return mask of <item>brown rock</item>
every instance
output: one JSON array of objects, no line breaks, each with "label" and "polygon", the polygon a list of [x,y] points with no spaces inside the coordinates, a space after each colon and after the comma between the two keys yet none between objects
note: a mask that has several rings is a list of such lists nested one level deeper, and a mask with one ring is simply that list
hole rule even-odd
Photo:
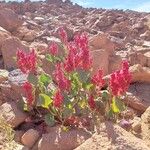
[{"label": "brown rock", "polygon": [[24,122],[27,117],[27,115],[20,110],[16,105],[16,103],[12,102],[7,102],[3,104],[0,106],[0,113],[2,116],[7,122],[9,124],[14,128],[18,126],[19,125]]},{"label": "brown rock", "polygon": [[2,53],[4,61],[5,68],[10,69],[14,68],[16,67],[16,63],[14,59],[15,56],[16,58],[16,53],[18,49],[22,49],[23,50],[28,51],[28,47],[22,43],[19,39],[14,37],[11,37],[7,39],[3,42],[1,50],[2,50]]},{"label": "brown rock", "polygon": [[146,58],[146,66],[149,67],[150,67],[150,50],[148,53],[147,51],[144,55]]},{"label": "brown rock", "polygon": [[144,67],[140,66],[142,65],[136,64],[138,65],[135,65],[131,67],[130,66],[130,71],[132,74],[132,82],[150,82],[150,68]]},{"label": "brown rock", "polygon": [[91,50],[95,50],[102,49],[106,50],[109,54],[112,54],[114,51],[116,47],[115,43],[114,43],[110,40],[108,35],[103,33],[100,33],[94,36],[90,39],[89,44],[91,48]]},{"label": "brown rock", "polygon": [[[3,42],[3,41],[9,37],[10,37],[10,33],[0,26],[0,50]],[[0,53],[1,55],[1,50]]]},{"label": "brown rock", "polygon": [[7,30],[11,32],[15,30],[20,26],[21,26],[23,22],[19,19],[18,15],[13,12],[12,10],[4,8],[5,9],[0,9],[0,26]]},{"label": "brown rock", "polygon": [[147,109],[144,113],[141,118],[142,118],[141,125],[142,131],[142,135],[143,139],[147,144],[150,148],[150,107],[148,108]]},{"label": "brown rock", "polygon": [[109,61],[108,63],[109,60],[108,59],[109,55],[107,51],[105,50],[101,50],[103,49],[99,50],[94,50],[90,52],[93,58],[93,74],[97,72],[99,69],[103,69],[104,75],[107,75],[108,73],[108,67]]},{"label": "brown rock", "polygon": [[72,150],[81,144],[87,139],[91,137],[92,136],[88,133],[80,129],[72,129],[67,132],[62,130],[59,126],[57,127],[53,127],[49,133],[47,134],[43,134],[43,135],[40,141],[39,142],[38,146],[38,150],[61,150],[59,149],[64,150]]},{"label": "brown rock", "polygon": [[34,143],[35,144],[39,137],[40,136],[38,131],[33,129],[29,129],[28,131],[24,133],[21,139],[22,144],[30,148],[33,147]]},{"label": "brown rock", "polygon": [[23,38],[24,41],[30,42],[34,41],[37,35],[37,32],[33,30],[28,30],[30,31],[26,33]]},{"label": "brown rock", "polygon": [[76,150],[112,150],[150,150],[146,145],[141,139],[135,137],[135,136],[128,132],[123,129],[117,125],[114,125],[110,122],[106,122],[102,124],[101,123],[100,130],[99,134],[95,134],[89,139],[82,144],[82,145],[75,149]]},{"label": "brown rock", "polygon": [[137,97],[130,93],[127,93],[127,97],[124,101],[126,105],[134,109],[140,113],[141,114],[146,110],[149,105],[150,104],[146,104],[148,103],[142,101],[139,97]]},{"label": "brown rock", "polygon": [[141,131],[141,118],[137,117],[134,117],[132,127],[133,131],[137,132],[135,133],[140,133]]},{"label": "brown rock", "polygon": [[140,35],[140,36],[142,39],[147,40],[149,41],[150,39],[150,31],[148,29],[146,32]]},{"label": "brown rock", "polygon": [[20,130],[16,130],[14,136],[15,143],[16,142],[21,143],[21,137],[23,136],[24,132],[25,131]]},{"label": "brown rock", "polygon": [[116,54],[112,55],[109,57],[109,61],[108,70],[109,74],[110,74],[115,71],[120,69],[121,68],[122,60],[120,56],[118,55],[114,55]]}]

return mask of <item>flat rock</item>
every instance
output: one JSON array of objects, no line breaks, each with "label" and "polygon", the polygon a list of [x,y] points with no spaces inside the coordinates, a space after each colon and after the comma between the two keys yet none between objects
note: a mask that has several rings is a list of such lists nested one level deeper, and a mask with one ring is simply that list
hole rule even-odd
[{"label": "flat rock", "polygon": [[110,122],[105,122],[107,123],[103,123],[100,128],[99,134],[95,134],[89,139],[82,144],[82,145],[75,149],[76,150],[150,150],[146,144],[145,142],[140,139],[135,137],[135,136],[128,132],[123,129],[117,125],[115,125]]},{"label": "flat rock", "polygon": [[144,113],[141,118],[142,118],[141,124],[142,132],[142,137],[145,142],[146,142],[149,147],[150,147],[150,107],[148,107],[148,108]]}]

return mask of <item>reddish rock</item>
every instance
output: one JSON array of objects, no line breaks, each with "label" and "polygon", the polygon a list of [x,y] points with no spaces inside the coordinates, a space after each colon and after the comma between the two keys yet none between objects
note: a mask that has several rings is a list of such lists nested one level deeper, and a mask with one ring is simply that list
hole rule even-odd
[{"label": "reddish rock", "polygon": [[40,141],[39,142],[38,146],[38,150],[61,150],[59,149],[64,150],[72,150],[79,146],[81,144],[86,140],[91,137],[91,135],[85,131],[84,131],[80,129],[72,129],[68,131],[63,131],[59,126],[57,127],[53,127],[49,133],[47,134],[43,134],[43,135]]},{"label": "reddish rock", "polygon": [[14,37],[9,37],[11,38],[7,38],[2,44],[2,47],[1,48],[4,61],[4,65],[6,69],[9,69],[16,68],[16,63],[14,58],[16,57],[16,53],[18,49],[22,49],[23,50],[28,51],[28,47],[22,43],[19,39]]},{"label": "reddish rock", "polygon": [[150,106],[144,113],[141,118],[142,118],[141,125],[142,131],[142,135],[143,139],[147,144],[150,148]]},{"label": "reddish rock", "polygon": [[90,52],[93,58],[93,72],[92,70],[93,74],[97,72],[99,69],[103,69],[104,76],[105,75],[109,74],[108,73],[108,68],[109,60],[108,59],[109,55],[107,51],[105,50],[101,50],[103,49],[99,50],[94,50]]},{"label": "reddish rock", "polygon": [[34,146],[34,145],[38,139],[40,135],[39,136],[39,132],[33,129],[29,129],[28,131],[24,133],[21,139],[22,144],[25,145],[25,146],[30,148]]},{"label": "reddish rock", "polygon": [[0,9],[0,26],[7,30],[11,32],[15,30],[20,26],[21,26],[23,22],[22,23],[21,19],[19,19],[18,15],[13,12],[12,10],[4,8],[5,9]]},{"label": "reddish rock", "polygon": [[16,103],[12,102],[7,102],[3,104],[0,106],[0,113],[4,119],[5,119],[8,124],[9,124],[14,128],[18,126],[19,125],[24,122],[27,117],[27,115],[17,107]]},{"label": "reddish rock", "polygon": [[106,122],[102,124],[101,123],[99,134],[95,134],[90,138],[82,144],[82,145],[75,149],[76,150],[110,150],[108,149],[115,150],[150,150],[146,144],[140,139],[135,137],[135,136],[128,132],[123,129],[117,125],[113,124],[110,122]]}]

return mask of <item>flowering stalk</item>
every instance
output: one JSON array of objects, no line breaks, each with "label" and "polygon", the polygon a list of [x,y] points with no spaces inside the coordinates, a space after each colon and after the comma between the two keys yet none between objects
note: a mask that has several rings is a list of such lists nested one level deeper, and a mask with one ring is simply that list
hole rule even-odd
[{"label": "flowering stalk", "polygon": [[32,84],[28,83],[30,82],[26,82],[23,84],[23,88],[25,92],[27,99],[27,104],[29,104],[31,106],[32,105],[34,101],[33,90]]},{"label": "flowering stalk", "polygon": [[23,73],[27,74],[31,72],[35,73],[36,71],[36,63],[37,59],[36,61],[37,58],[35,52],[35,50],[33,50],[28,54],[27,54],[22,50],[18,50],[17,53],[17,64],[20,69]]}]

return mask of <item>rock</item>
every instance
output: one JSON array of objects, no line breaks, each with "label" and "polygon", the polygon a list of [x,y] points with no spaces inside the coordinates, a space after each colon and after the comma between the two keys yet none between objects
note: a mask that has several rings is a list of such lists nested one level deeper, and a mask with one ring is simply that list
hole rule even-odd
[{"label": "rock", "polygon": [[28,131],[24,133],[21,139],[22,144],[30,148],[33,147],[34,143],[35,144],[39,137],[40,136],[38,131],[33,129],[29,129]]},{"label": "rock", "polygon": [[38,150],[61,150],[59,149],[64,150],[72,150],[79,146],[81,144],[86,140],[92,136],[88,133],[80,129],[72,129],[66,132],[67,131],[63,131],[58,125],[58,127],[54,127],[50,129],[52,130],[47,134],[43,134],[43,135],[40,141],[39,142],[38,146]]},{"label": "rock", "polygon": [[47,51],[48,45],[46,43],[40,42],[32,42],[30,46],[31,49],[34,49],[39,52],[39,54],[45,53],[46,49]]},{"label": "rock", "polygon": [[148,41],[150,40],[150,31],[148,29],[146,32],[140,35],[141,38]]},{"label": "rock", "polygon": [[16,63],[14,59],[15,56],[16,58],[16,53],[18,49],[22,49],[23,50],[28,51],[28,47],[22,43],[19,39],[14,37],[9,37],[11,38],[7,38],[3,43],[1,48],[4,61],[4,65],[6,69],[9,69],[16,68]]},{"label": "rock", "polygon": [[1,92],[3,96],[3,98],[7,99],[7,101],[8,101],[12,100],[16,102],[21,100],[22,98],[23,95],[24,97],[24,92],[22,86],[27,80],[27,75],[22,73],[20,69],[15,69],[17,70],[10,71],[8,76],[8,80],[4,82],[3,81],[0,85]]},{"label": "rock", "polygon": [[41,24],[43,23],[45,19],[42,17],[35,17],[34,20],[36,23]]},{"label": "rock", "polygon": [[4,8],[5,9],[0,9],[0,26],[7,30],[11,32],[15,30],[20,26],[21,26],[23,22],[21,21],[23,20],[19,19],[18,15],[13,12],[12,10]]},{"label": "rock", "polygon": [[148,107],[146,111],[144,113],[141,118],[142,118],[141,125],[142,131],[142,135],[143,139],[147,144],[150,148],[150,107]]},{"label": "rock", "polygon": [[109,74],[108,73],[108,67],[109,61],[108,63],[109,60],[108,59],[109,55],[107,51],[105,50],[101,50],[103,49],[99,50],[94,50],[90,52],[92,56],[93,60],[93,70],[92,74],[96,73],[99,69],[103,69],[104,76],[105,75]]},{"label": "rock", "polygon": [[23,136],[24,132],[25,131],[20,130],[16,130],[14,136],[15,143],[16,142],[21,143],[21,137]]},{"label": "rock", "polygon": [[115,43],[112,42],[109,38],[107,34],[102,33],[100,34],[100,33],[94,36],[90,39],[89,44],[91,48],[91,50],[95,50],[102,49],[106,50],[109,54],[112,54],[114,51],[116,47]]},{"label": "rock", "polygon": [[0,56],[2,54],[1,49],[2,44],[4,40],[10,37],[10,33],[1,27],[0,28]]},{"label": "rock", "polygon": [[82,144],[82,145],[75,149],[76,150],[102,150],[110,150],[108,149],[115,150],[150,150],[150,148],[147,147],[146,143],[145,143],[140,139],[135,137],[135,136],[128,132],[123,129],[117,125],[112,124],[111,122],[104,122],[100,127],[100,129],[99,134],[95,134],[90,138]]},{"label": "rock", "polygon": [[147,51],[144,55],[146,58],[146,66],[149,67],[150,67],[150,50],[148,53]]},{"label": "rock", "polygon": [[146,56],[143,56],[145,55],[140,52],[136,51],[132,52],[134,53],[129,54],[129,60],[131,65],[139,64],[144,67],[145,66],[146,68],[147,64],[147,60]]},{"label": "rock", "polygon": [[130,67],[130,71],[132,74],[132,82],[150,82],[150,68],[144,67],[142,67],[142,66],[138,64]]},{"label": "rock", "polygon": [[136,96],[131,93],[127,93],[127,97],[124,101],[125,104],[130,107],[137,111],[138,111],[138,113],[142,114],[144,111],[145,113],[145,111],[148,107],[150,104],[150,102],[146,102],[141,99],[140,98]]},{"label": "rock", "polygon": [[30,30],[24,35],[23,40],[29,42],[33,42],[35,39],[37,35],[36,31],[32,30]]},{"label": "rock", "polygon": [[120,56],[118,55],[114,55],[116,54],[112,55],[109,57],[108,73],[110,74],[115,71],[120,69],[122,62],[122,60]]},{"label": "rock", "polygon": [[9,124],[14,128],[18,126],[19,125],[24,122],[27,117],[27,114],[26,114],[18,108],[15,102],[7,102],[3,104],[0,106],[0,113],[2,116],[7,122]]},{"label": "rock", "polygon": [[141,131],[141,118],[137,117],[134,117],[132,127],[133,131],[137,132],[135,133],[140,133]]}]

